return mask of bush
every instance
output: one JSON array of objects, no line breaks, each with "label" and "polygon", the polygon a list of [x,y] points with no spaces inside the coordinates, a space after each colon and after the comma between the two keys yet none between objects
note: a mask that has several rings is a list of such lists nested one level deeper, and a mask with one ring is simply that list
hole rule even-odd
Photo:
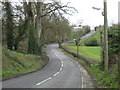
[{"label": "bush", "polygon": [[96,39],[92,39],[87,41],[84,43],[86,46],[99,46],[99,44],[97,40]]},{"label": "bush", "polygon": [[114,27],[111,27],[108,31],[108,45],[109,59],[109,66],[111,69],[111,67],[115,65],[113,64],[118,64],[118,56],[119,48],[119,44],[118,40],[119,42],[118,34],[119,32],[118,27],[112,26]]}]

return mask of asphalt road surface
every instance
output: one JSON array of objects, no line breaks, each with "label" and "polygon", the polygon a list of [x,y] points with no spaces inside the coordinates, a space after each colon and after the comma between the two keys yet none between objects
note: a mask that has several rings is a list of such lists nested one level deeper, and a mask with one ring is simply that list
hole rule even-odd
[{"label": "asphalt road surface", "polygon": [[[85,39],[90,37],[91,36],[95,33],[97,32],[93,30],[91,31],[87,34],[81,37],[83,38],[80,39]],[[65,42],[67,43],[71,43],[76,41],[74,40],[70,40],[70,41]]]},{"label": "asphalt road surface", "polygon": [[46,49],[47,49],[49,56],[50,59],[48,64],[42,69],[36,72],[22,76],[18,78],[10,79],[2,82],[3,88],[78,88],[93,87],[92,79],[91,78],[83,67],[76,62],[71,58],[66,55],[59,49],[57,44],[52,44],[48,45]]},{"label": "asphalt road surface", "polygon": [[87,34],[82,37],[82,39],[88,38],[89,37],[95,33],[96,31],[93,30],[91,31]]}]

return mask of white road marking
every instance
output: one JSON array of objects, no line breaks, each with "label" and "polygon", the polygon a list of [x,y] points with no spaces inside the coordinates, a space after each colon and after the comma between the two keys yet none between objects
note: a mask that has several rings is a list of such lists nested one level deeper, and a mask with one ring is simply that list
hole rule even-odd
[{"label": "white road marking", "polygon": [[63,67],[63,62],[60,57],[58,57],[58,56],[55,52],[56,57],[57,56],[61,62],[61,67]]},{"label": "white road marking", "polygon": [[82,78],[82,88],[84,88],[83,83],[83,75]]},{"label": "white road marking", "polygon": [[84,88],[84,84],[83,81],[84,81],[83,78],[82,72],[83,73],[81,68],[80,70],[80,65],[78,65],[81,73],[82,83],[82,84],[81,88]]},{"label": "white road marking", "polygon": [[[81,88],[84,88],[84,84],[83,80],[84,81],[82,73],[83,73],[84,72],[86,71],[84,69],[83,72],[82,72],[81,68],[80,70],[81,74],[82,82]],[[62,62],[61,57],[60,59],[56,53],[55,54],[60,60],[62,64],[61,67],[60,71],[62,69],[63,65],[63,60]],[[80,67],[78,62],[77,64],[77,62],[72,60],[75,64],[79,66],[79,69]],[[62,54],[63,56],[63,51]]]},{"label": "white road marking", "polygon": [[[58,57],[61,62],[61,67],[57,73],[56,73],[52,76],[55,76],[59,74],[60,72],[59,71],[61,71],[63,68],[63,60],[62,62],[61,57],[60,59],[56,53],[54,53],[53,49],[52,51],[57,57]],[[36,86],[40,85],[53,78],[51,77],[48,78],[36,84]]]},{"label": "white road marking", "polygon": [[63,67],[63,64],[60,66]]},{"label": "white road marking", "polygon": [[60,72],[62,69],[63,68],[60,68]]},{"label": "white road marking", "polygon": [[58,72],[53,75],[55,76],[60,73]]},{"label": "white road marking", "polygon": [[57,74],[56,73],[52,76],[56,76]]},{"label": "white road marking", "polygon": [[51,77],[49,77],[49,78],[42,81],[36,84],[36,86],[40,85],[40,84],[44,83],[49,80],[53,78]]},{"label": "white road marking", "polygon": [[77,65],[78,65],[80,72],[81,72],[82,84],[81,88],[84,88],[84,83],[83,80],[84,82],[83,77],[82,73],[83,73],[81,68],[80,70],[80,65],[75,61],[71,59],[70,58],[71,61]]}]

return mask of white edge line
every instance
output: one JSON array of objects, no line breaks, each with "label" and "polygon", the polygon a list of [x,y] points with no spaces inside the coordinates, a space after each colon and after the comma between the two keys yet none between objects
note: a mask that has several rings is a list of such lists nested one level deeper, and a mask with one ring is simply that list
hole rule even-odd
[{"label": "white edge line", "polygon": [[82,78],[82,88],[84,88],[83,85],[83,75]]},{"label": "white edge line", "polygon": [[[83,70],[79,69],[81,73],[82,82],[82,86],[80,87],[84,88],[83,78],[82,71]],[[80,69],[80,65],[78,65],[79,67]]]}]

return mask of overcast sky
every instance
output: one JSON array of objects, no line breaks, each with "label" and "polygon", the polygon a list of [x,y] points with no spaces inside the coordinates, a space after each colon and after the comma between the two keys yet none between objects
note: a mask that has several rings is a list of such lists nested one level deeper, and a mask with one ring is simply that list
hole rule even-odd
[{"label": "overcast sky", "polygon": [[[74,14],[72,15],[74,16],[70,16],[66,15],[66,16],[69,20],[71,24],[79,24],[82,19],[83,21],[83,25],[87,25],[94,26],[103,25],[104,18],[101,13],[103,11],[101,10],[102,11],[98,11],[91,8],[94,6],[95,7],[101,8],[103,9],[103,1],[105,0],[61,0],[62,4],[63,3],[71,2],[70,3],[69,5],[75,7],[78,11],[78,13]],[[112,23],[118,23],[118,3],[120,0],[107,0],[107,4],[108,8],[107,6],[108,12],[107,12],[108,14],[108,24],[110,25]]]},{"label": "overcast sky", "polygon": [[[91,8],[94,6],[95,7],[101,8],[103,9],[103,1],[105,0],[54,0],[57,1],[61,1],[61,3],[67,4],[65,3],[70,2],[70,4],[69,5],[76,8],[78,12],[78,13],[73,14],[73,16],[65,15],[66,18],[69,19],[69,20],[71,24],[75,24],[79,25],[81,21],[83,21],[82,25],[88,25],[92,27],[92,26],[96,26],[103,25],[104,21],[104,18],[101,13],[102,11],[102,10],[98,11]],[[108,24],[111,25],[113,23],[118,23],[118,3],[120,0],[107,0],[107,7],[108,13],[107,11],[108,17]],[[17,0],[9,0],[12,1],[19,1]]]}]

